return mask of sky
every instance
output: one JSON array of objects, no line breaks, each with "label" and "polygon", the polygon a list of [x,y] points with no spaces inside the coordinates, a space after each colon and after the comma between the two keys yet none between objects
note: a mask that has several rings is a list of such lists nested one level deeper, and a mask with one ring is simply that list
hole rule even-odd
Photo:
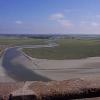
[{"label": "sky", "polygon": [[15,34],[53,34],[57,33],[62,34],[100,34],[100,0],[0,0],[0,33],[4,33],[10,34],[8,33]]}]

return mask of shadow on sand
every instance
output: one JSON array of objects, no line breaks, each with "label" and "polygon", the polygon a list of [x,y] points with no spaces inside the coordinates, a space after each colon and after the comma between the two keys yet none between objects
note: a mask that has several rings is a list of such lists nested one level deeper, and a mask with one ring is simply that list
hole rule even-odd
[{"label": "shadow on sand", "polygon": [[9,76],[15,80],[18,81],[49,81],[51,80],[43,76],[39,75],[27,68],[20,64],[16,64],[16,65],[11,62],[13,59],[21,55],[22,55],[20,51],[18,50],[16,49],[18,48],[10,48],[6,50],[3,56],[2,66],[3,66],[8,76]]}]

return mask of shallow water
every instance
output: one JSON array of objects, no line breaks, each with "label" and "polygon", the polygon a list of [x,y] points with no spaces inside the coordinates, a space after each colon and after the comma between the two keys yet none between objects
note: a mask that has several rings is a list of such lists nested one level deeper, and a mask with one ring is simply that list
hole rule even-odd
[{"label": "shallow water", "polygon": [[12,61],[12,60],[21,55],[22,55],[20,51],[15,48],[9,48],[11,49],[7,49],[3,57],[3,60],[2,65],[4,68],[6,72],[6,74],[15,80],[22,81],[42,81],[40,80],[44,81],[48,81],[51,80],[47,78],[37,74],[29,69],[18,63],[14,64]]}]

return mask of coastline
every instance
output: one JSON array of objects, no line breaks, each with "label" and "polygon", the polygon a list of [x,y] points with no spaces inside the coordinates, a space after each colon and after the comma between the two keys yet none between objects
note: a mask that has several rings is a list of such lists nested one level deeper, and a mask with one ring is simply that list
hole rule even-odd
[{"label": "coastline", "polygon": [[67,59],[63,60],[53,60],[43,59],[33,58],[24,53],[21,49],[21,53],[22,51],[23,53],[33,64],[34,65],[38,67],[33,68],[35,67],[30,68],[30,69],[35,71],[39,74],[45,76],[46,76],[51,79],[54,80],[63,80],[77,78],[88,78],[92,79],[93,77],[96,78],[100,78],[100,66],[99,68],[100,62],[100,57],[91,57],[80,59],[75,59],[65,60]]},{"label": "coastline", "polygon": [[[35,75],[43,78],[44,77],[48,78],[46,79],[61,81],[59,80],[64,80],[77,78],[96,79],[100,78],[100,69],[99,64],[100,66],[100,57],[90,57],[81,59],[59,60],[55,60],[41,59],[33,58],[29,56],[21,50],[23,49],[18,47],[14,47],[11,49],[15,48],[16,51],[17,49],[20,54],[11,61],[12,63],[12,64],[16,65],[17,63],[17,67],[19,65],[23,66],[23,68],[24,68],[31,71]],[[3,82],[15,82],[15,80],[13,80],[7,73],[7,71],[4,67],[3,69],[2,63],[3,55],[0,59],[0,70],[1,72],[0,77],[0,81]],[[7,50],[12,48],[9,48],[5,49],[3,56],[5,54],[6,50]],[[2,76],[3,75],[5,76]]]}]

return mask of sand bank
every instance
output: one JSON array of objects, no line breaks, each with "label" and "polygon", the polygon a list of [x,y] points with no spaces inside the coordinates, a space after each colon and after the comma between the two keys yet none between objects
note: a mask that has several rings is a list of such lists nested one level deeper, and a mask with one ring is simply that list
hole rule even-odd
[{"label": "sand bank", "polygon": [[[42,76],[44,76],[52,80],[63,80],[75,78],[88,78],[92,79],[94,76],[94,80],[96,78],[100,78],[100,57],[91,57],[84,59],[77,59],[73,60],[75,59],[69,60],[56,60],[40,59],[32,58],[28,56],[27,56],[29,59],[24,58],[24,56],[21,56],[17,58],[16,59],[15,61],[22,63],[22,64],[31,70],[38,74]],[[24,62],[21,61],[24,59]]]}]

